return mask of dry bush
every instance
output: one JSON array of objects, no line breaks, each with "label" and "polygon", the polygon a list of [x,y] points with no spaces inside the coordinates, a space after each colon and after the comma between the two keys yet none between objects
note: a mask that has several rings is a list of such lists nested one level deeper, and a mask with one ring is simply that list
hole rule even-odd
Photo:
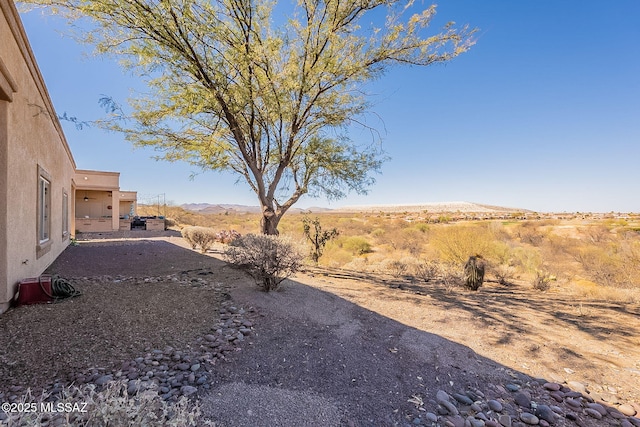
[{"label": "dry bush", "polygon": [[346,263],[342,266],[344,269],[361,272],[367,272],[370,270],[371,266],[369,263],[367,258],[363,257],[357,257]]},{"label": "dry bush", "polygon": [[247,269],[248,273],[255,279],[257,284],[266,292],[277,289],[281,282],[298,271],[302,264],[303,256],[289,239],[283,237],[249,234],[233,241],[225,252],[226,259],[232,263]]},{"label": "dry bush", "polygon": [[354,258],[354,255],[348,251],[344,249],[336,242],[329,242],[326,247],[323,257],[321,259],[320,264],[334,268],[338,268],[350,263],[358,259],[359,258]]},{"label": "dry bush", "polygon": [[387,273],[396,276],[402,276],[407,273],[409,269],[409,265],[405,262],[400,260],[386,259],[378,264],[378,269],[383,273]]},{"label": "dry bush", "polygon": [[534,273],[540,269],[543,263],[543,261],[540,252],[537,248],[525,247],[515,247],[512,252],[512,258],[511,265],[518,268],[525,273]]},{"label": "dry bush", "polygon": [[515,267],[509,265],[501,264],[491,270],[500,284],[505,285],[511,283],[516,276],[516,271]]},{"label": "dry bush", "polygon": [[532,285],[535,290],[542,291],[548,291],[551,286],[551,282],[556,280],[555,276],[554,276],[548,272],[544,271],[537,271],[534,279]]},{"label": "dry bush", "polygon": [[[187,398],[183,397],[174,404],[163,400],[153,388],[132,396],[127,393],[128,384],[124,381],[110,382],[99,393],[94,385],[86,385],[82,387],[70,386],[62,390],[59,400],[53,401],[47,393],[36,397],[29,390],[17,402],[23,405],[36,405],[37,410],[31,411],[8,412],[7,426],[34,426],[39,425],[104,427],[117,426],[166,426],[181,427],[210,425],[214,423],[202,420],[199,406],[191,404]],[[42,407],[50,408],[53,404],[53,411],[42,411]]]},{"label": "dry bush", "polygon": [[228,244],[241,236],[236,230],[225,230],[217,232],[211,228],[196,226],[187,226],[182,229],[181,232],[182,237],[189,243],[194,250],[199,246],[202,253],[206,253],[215,242]]},{"label": "dry bush", "polygon": [[600,224],[594,224],[580,229],[581,233],[585,236],[588,241],[594,244],[602,243],[611,240],[611,232],[609,228],[604,225]]},{"label": "dry bush", "polygon": [[464,280],[464,274],[463,270],[459,265],[448,263],[443,263],[439,265],[440,276],[442,283],[447,291],[451,291],[456,288],[463,286]]},{"label": "dry bush", "polygon": [[471,226],[465,225],[450,225],[452,226],[441,227],[434,230],[430,243],[440,252],[442,260],[447,263],[456,263],[460,265],[464,264],[471,255],[480,254],[488,258],[493,251],[492,246],[496,243],[486,227]]},{"label": "dry bush", "polygon": [[414,267],[413,274],[420,279],[426,282],[430,281],[438,277],[440,274],[441,269],[440,264],[435,261],[420,259]]},{"label": "dry bush", "polygon": [[375,239],[376,243],[381,243],[385,241],[385,237],[384,237],[387,232],[384,228],[375,228],[377,229],[373,229],[370,235]]},{"label": "dry bush", "polygon": [[192,238],[192,231],[193,233],[195,227],[193,226],[187,226],[182,228],[181,233],[182,237],[187,241],[193,250],[197,249],[197,244]]},{"label": "dry bush", "polygon": [[507,242],[511,239],[511,235],[507,230],[502,222],[498,221],[491,221],[488,225],[488,229],[494,239],[501,241]]},{"label": "dry bush", "polygon": [[543,241],[547,234],[540,229],[540,223],[536,222],[528,221],[524,221],[516,230],[516,235],[520,240],[523,243],[529,244],[535,246],[539,246]]},{"label": "dry bush", "polygon": [[427,234],[419,229],[414,227],[403,227],[389,232],[385,234],[385,238],[383,241],[391,246],[394,250],[407,252],[415,254],[421,252],[422,245],[427,241]]},{"label": "dry bush", "polygon": [[201,253],[206,253],[216,241],[218,237],[216,231],[210,228],[197,226],[187,226],[181,232],[183,237],[192,247],[193,250],[200,246]]}]

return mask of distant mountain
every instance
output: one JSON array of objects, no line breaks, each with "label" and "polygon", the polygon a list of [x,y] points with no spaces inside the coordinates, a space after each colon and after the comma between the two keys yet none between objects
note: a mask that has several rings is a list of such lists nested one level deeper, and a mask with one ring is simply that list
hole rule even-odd
[{"label": "distant mountain", "polygon": [[457,212],[466,213],[486,213],[509,212],[531,212],[530,210],[486,205],[477,203],[467,202],[440,202],[436,203],[427,203],[399,205],[378,205],[356,206],[349,206],[336,209],[337,212],[419,212],[440,213],[453,213]]},{"label": "distant mountain", "polygon": [[[469,202],[441,202],[439,203],[430,203],[395,205],[368,205],[350,206],[333,209],[318,207],[312,207],[303,209],[297,208],[293,208],[288,211],[291,213],[301,213],[308,212],[317,213],[340,212],[422,212],[426,211],[430,213],[453,213],[457,212],[466,213],[472,212],[477,213],[516,212],[533,212],[525,209],[501,207]],[[191,203],[180,205],[185,210],[198,212],[203,214],[236,213],[261,213],[260,207],[232,204]]]},{"label": "distant mountain", "polygon": [[215,214],[227,212],[234,213],[258,213],[261,211],[259,207],[255,206],[250,206],[231,204],[219,204],[197,203],[192,203],[188,204],[184,204],[180,206],[184,209],[190,211],[198,212],[204,214]]}]

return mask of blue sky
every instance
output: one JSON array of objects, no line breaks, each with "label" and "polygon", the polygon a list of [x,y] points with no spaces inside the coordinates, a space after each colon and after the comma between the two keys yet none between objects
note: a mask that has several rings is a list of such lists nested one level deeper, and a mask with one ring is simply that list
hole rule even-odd
[{"label": "blue sky", "polygon": [[[607,2],[587,0],[545,1],[449,0],[438,3],[437,26],[449,20],[479,28],[475,47],[447,64],[424,68],[395,67],[367,87],[374,105],[371,111],[382,119],[373,124],[383,133],[383,148],[390,157],[367,196],[353,195],[331,204],[323,199],[302,198],[297,207],[468,201],[548,212],[640,212],[640,0],[619,0]],[[122,190],[137,190],[142,201],[163,194],[167,201],[179,204],[192,202],[258,204],[255,195],[235,175],[212,172],[201,173],[190,179],[192,172],[200,172],[187,164],[154,161],[152,150],[134,149],[121,135],[94,128],[75,129],[72,123],[62,122],[78,168],[119,171]],[[122,71],[115,60],[91,57],[89,48],[59,34],[66,28],[59,20],[36,11],[21,16],[57,112],[74,115],[83,120],[93,120],[104,115],[97,101],[104,93],[124,103],[134,88],[142,89],[137,78]],[[372,137],[368,133],[353,131],[354,140],[367,143]]]}]

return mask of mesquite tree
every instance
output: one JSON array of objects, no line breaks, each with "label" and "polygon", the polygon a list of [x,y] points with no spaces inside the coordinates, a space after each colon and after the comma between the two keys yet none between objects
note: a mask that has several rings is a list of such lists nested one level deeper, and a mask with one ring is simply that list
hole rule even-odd
[{"label": "mesquite tree", "polygon": [[369,106],[361,88],[394,64],[429,65],[448,61],[472,46],[472,30],[447,25],[438,32],[429,32],[427,28],[435,14],[435,5],[419,10],[413,3],[394,0],[299,0],[291,3],[262,0],[26,0],[32,4],[43,5],[73,21],[87,17],[91,22],[77,26],[84,41],[95,44],[98,53],[120,56],[124,64],[146,78],[151,91],[130,101],[133,120],[107,124],[124,133],[135,145],[155,147],[163,153],[159,157],[170,161],[185,160],[206,169],[234,171],[245,180],[257,196],[263,213],[262,233],[275,235],[282,215],[305,194],[339,199],[351,190],[364,194],[373,181],[370,173],[379,171],[383,156],[375,144],[361,146],[348,138],[347,127],[362,120]]}]

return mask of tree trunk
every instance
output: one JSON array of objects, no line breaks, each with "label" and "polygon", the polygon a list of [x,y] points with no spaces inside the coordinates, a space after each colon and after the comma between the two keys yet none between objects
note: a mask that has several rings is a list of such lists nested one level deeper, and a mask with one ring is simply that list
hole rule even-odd
[{"label": "tree trunk", "polygon": [[277,228],[280,220],[283,214],[278,215],[272,208],[267,207],[263,207],[261,222],[261,230],[262,234],[267,235],[279,235],[279,232]]}]

